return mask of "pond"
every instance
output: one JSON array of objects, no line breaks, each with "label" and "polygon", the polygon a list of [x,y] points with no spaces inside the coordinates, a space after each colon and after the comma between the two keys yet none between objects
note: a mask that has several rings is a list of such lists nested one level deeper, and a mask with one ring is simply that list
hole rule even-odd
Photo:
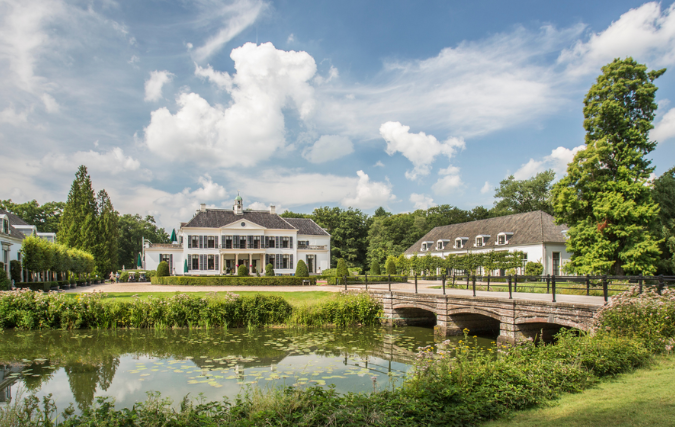
[{"label": "pond", "polygon": [[[72,403],[79,411],[93,403],[97,396],[113,396],[117,408],[132,407],[135,402],[145,400],[147,392],[158,391],[178,404],[186,394],[195,397],[201,394],[208,400],[232,399],[246,387],[309,386],[334,386],[337,392],[364,392],[393,387],[402,382],[415,359],[417,348],[440,342],[431,328],[413,327],[386,328],[380,327],[362,327],[346,329],[309,329],[111,330],[44,331],[3,331],[0,338],[0,406],[22,394],[33,393],[40,397],[51,393],[60,412]],[[492,339],[479,337],[479,345],[489,345]]]}]

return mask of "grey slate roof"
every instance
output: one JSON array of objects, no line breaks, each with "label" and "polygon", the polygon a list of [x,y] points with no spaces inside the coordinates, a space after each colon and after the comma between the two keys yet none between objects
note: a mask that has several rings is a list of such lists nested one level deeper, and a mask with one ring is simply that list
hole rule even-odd
[{"label": "grey slate roof", "polygon": [[[555,225],[554,217],[542,211],[524,213],[444,226],[436,227],[405,251],[405,254],[421,253],[422,242],[429,241],[434,241],[433,250],[423,252],[437,252],[435,243],[439,240],[450,240],[443,252],[449,252],[456,251],[462,253],[469,249],[504,249],[518,245],[534,244],[546,242],[565,243],[565,237],[562,232],[569,228],[565,225]],[[513,232],[508,245],[494,245],[497,241],[497,235],[501,232]],[[491,235],[484,247],[474,247],[475,239],[479,235]],[[464,249],[453,249],[454,243],[457,237],[469,237]]]},{"label": "grey slate roof", "polygon": [[298,234],[305,235],[312,235],[329,236],[329,233],[328,233],[311,219],[303,218],[284,218],[284,220],[290,224],[298,230]]},{"label": "grey slate roof", "polygon": [[287,229],[292,230],[296,228],[276,214],[272,214],[266,211],[244,211],[243,215],[235,215],[233,210],[219,209],[206,209],[206,212],[198,212],[184,227],[220,228],[224,226],[244,219],[266,228],[271,229]]},{"label": "grey slate roof", "polygon": [[12,213],[2,209],[0,209],[0,214],[5,214],[8,216],[10,225],[9,226],[10,236],[22,240],[25,238],[25,235],[21,232],[13,227],[13,225],[30,225],[26,223],[26,222],[16,215]]}]

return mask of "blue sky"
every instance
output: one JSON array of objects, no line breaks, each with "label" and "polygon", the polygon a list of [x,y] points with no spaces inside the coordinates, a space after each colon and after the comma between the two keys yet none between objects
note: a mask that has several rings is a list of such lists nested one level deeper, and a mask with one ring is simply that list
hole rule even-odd
[{"label": "blue sky", "polygon": [[[670,2],[650,3],[629,1],[503,2],[308,1],[216,0],[118,2],[114,1],[2,0],[0,10],[0,199],[12,198],[15,202],[65,200],[78,164],[87,164],[97,189],[106,188],[120,213],[154,214],[160,224],[170,229],[189,218],[200,203],[228,208],[239,190],[247,206],[309,212],[319,206],[356,207],[370,213],[380,205],[396,213],[445,203],[469,209],[477,205],[492,206],[495,185],[512,173],[521,180],[551,167],[561,176],[568,162],[583,145],[582,100],[603,65],[617,57],[630,56],[654,69],[675,66],[675,10]],[[675,88],[671,70],[657,81],[659,110],[652,137],[660,143],[652,156],[658,175],[675,164]]]}]

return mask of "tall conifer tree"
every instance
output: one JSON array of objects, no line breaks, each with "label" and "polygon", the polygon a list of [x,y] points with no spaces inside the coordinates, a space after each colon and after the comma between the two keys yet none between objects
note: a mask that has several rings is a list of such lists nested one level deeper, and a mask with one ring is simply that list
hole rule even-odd
[{"label": "tall conifer tree", "polygon": [[650,231],[658,214],[658,205],[654,202],[647,182],[653,169],[645,156],[655,149],[656,143],[648,139],[657,106],[654,100],[657,88],[652,82],[666,70],[651,71],[631,58],[623,60],[617,59],[602,68],[602,72],[584,100],[585,149],[577,153],[567,169],[567,175],[553,187],[553,201],[556,220],[569,225],[567,249],[573,253],[570,269],[579,273],[654,274],[660,253],[657,241]]},{"label": "tall conifer tree", "polygon": [[95,196],[90,177],[86,168],[83,164],[78,169],[69,194],[59,227],[58,236],[59,242],[67,246],[84,250],[94,254],[97,241],[96,234],[97,210]]},{"label": "tall conifer tree", "polygon": [[112,202],[108,194],[105,190],[100,190],[97,195],[98,219],[98,240],[96,262],[98,272],[105,275],[112,271],[117,269],[118,261],[118,214],[114,209]]}]

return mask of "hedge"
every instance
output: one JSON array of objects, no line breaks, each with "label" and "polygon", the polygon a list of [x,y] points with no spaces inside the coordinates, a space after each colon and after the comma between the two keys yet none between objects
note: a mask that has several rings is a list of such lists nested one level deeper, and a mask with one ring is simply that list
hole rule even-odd
[{"label": "hedge", "polygon": [[291,276],[259,277],[220,276],[193,277],[188,276],[171,276],[167,277],[151,277],[151,283],[157,285],[174,285],[197,286],[301,286],[303,282],[309,280],[311,285],[316,285],[316,280],[314,277],[306,278],[302,278]]},{"label": "hedge", "polygon": [[[385,275],[374,276],[368,275],[368,283],[388,283],[389,276]],[[365,276],[348,276],[347,279],[348,284],[365,284]],[[344,285],[344,281],[342,277],[339,278],[335,277],[326,278],[328,285]],[[408,280],[408,276],[395,276],[391,275],[391,283],[406,283]]]}]

